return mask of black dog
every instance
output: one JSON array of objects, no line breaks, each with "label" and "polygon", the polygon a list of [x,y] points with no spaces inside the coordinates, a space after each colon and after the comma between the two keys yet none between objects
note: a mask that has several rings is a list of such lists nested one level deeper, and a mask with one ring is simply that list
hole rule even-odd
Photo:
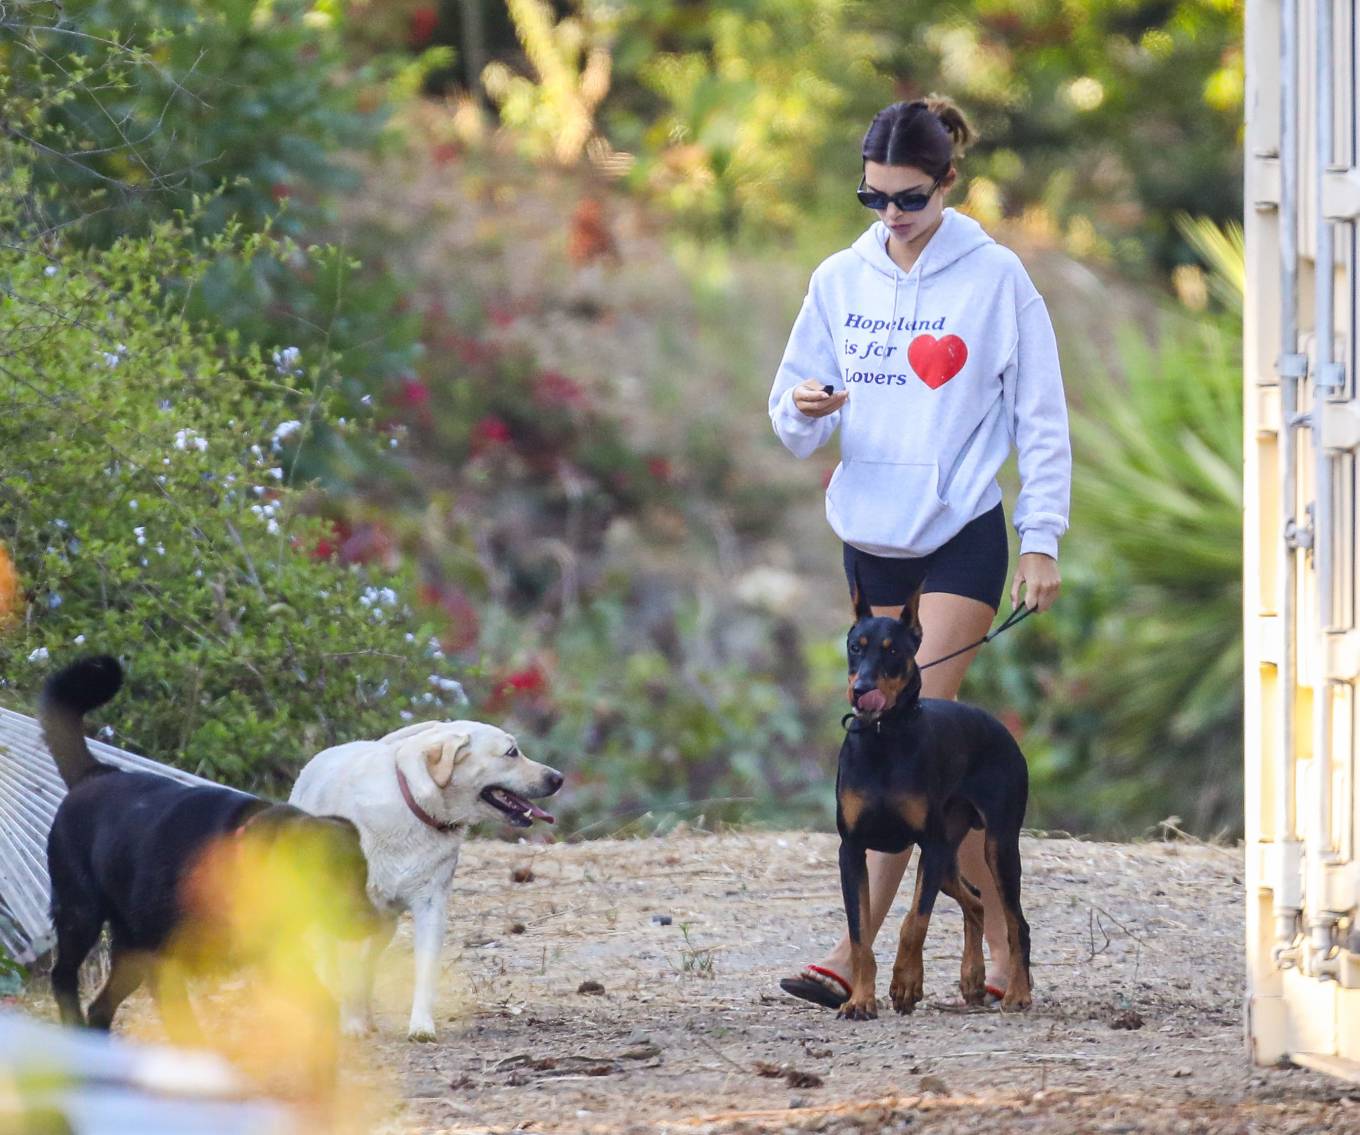
[{"label": "black dog", "polygon": [[851,1020],[876,1018],[875,961],[869,941],[866,849],[897,854],[919,845],[920,856],[912,908],[902,927],[889,995],[898,1013],[911,1012],[923,996],[923,944],[938,891],[957,900],[964,911],[965,937],[960,987],[967,1004],[983,1001],[982,906],[978,890],[959,875],[956,851],[969,829],[985,828],[986,859],[1005,905],[1010,964],[1003,1009],[1022,1009],[1030,1005],[1030,933],[1020,903],[1021,865],[1018,842],[1027,800],[1028,783],[1025,759],[1006,727],[984,711],[948,700],[921,698],[921,676],[915,657],[921,642],[918,589],[897,618],[875,616],[856,585],[854,599],[855,622],[848,635],[849,697],[854,709],[840,753],[836,789],[842,887],[852,946],[852,992],[838,1014]]},{"label": "black dog", "polygon": [[[122,667],[110,656],[80,660],[51,677],[43,689],[39,712],[48,746],[69,791],[56,812],[47,847],[57,944],[51,979],[62,1022],[108,1030],[120,1003],[149,978],[168,1028],[177,1022],[181,1040],[199,1040],[183,983],[184,965],[164,965],[167,948],[192,944],[188,972],[243,963],[219,923],[205,909],[201,869],[207,856],[225,840],[247,834],[272,846],[286,833],[308,832],[322,845],[335,909],[368,932],[374,916],[365,896],[367,870],[355,825],[338,817],[319,817],[224,787],[187,785],[158,774],[119,770],[96,761],[86,744],[83,715],[110,700],[122,685]],[[107,981],[84,1015],[79,1000],[78,972],[106,924],[110,927],[111,965]]]}]

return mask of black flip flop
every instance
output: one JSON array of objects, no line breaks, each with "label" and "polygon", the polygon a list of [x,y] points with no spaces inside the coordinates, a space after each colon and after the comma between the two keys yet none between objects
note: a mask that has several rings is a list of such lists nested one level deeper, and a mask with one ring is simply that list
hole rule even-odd
[{"label": "black flip flop", "polygon": [[[839,995],[822,982],[810,977],[799,976],[795,978],[785,978],[780,980],[780,989],[793,996],[830,1009],[838,1009],[849,999],[850,991],[847,985],[845,994]],[[844,981],[830,971],[817,968],[818,972],[843,985]]]}]

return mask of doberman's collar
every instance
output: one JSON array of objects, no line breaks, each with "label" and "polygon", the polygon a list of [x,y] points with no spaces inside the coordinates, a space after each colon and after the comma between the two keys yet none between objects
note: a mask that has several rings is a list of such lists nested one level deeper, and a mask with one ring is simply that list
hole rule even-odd
[{"label": "doberman's collar", "polygon": [[462,825],[449,821],[439,821],[430,816],[415,800],[403,773],[399,767],[396,772],[397,779],[402,796],[408,808],[417,819],[434,830],[445,833],[461,829]]},{"label": "doberman's collar", "polygon": [[861,733],[872,732],[879,735],[892,735],[892,729],[884,730],[885,721],[889,726],[901,722],[905,723],[916,717],[922,711],[919,699],[899,712],[894,712],[891,717],[881,716],[869,725],[854,726],[858,719],[853,712],[847,713],[841,720],[842,728],[848,733]]}]

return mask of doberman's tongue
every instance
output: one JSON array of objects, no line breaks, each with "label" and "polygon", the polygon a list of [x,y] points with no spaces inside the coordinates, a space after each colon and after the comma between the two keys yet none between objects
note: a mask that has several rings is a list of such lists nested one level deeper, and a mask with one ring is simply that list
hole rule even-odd
[{"label": "doberman's tongue", "polygon": [[866,692],[859,697],[856,707],[860,712],[880,712],[886,707],[886,699],[883,693],[877,689],[873,689]]}]

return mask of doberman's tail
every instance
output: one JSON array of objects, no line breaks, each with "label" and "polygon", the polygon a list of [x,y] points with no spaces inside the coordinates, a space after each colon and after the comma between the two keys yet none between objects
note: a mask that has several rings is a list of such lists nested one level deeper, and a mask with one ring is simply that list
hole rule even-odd
[{"label": "doberman's tail", "polygon": [[73,663],[49,678],[44,686],[39,702],[39,716],[48,748],[67,787],[72,788],[90,775],[111,768],[95,759],[87,746],[83,715],[112,699],[122,685],[123,673],[119,662],[111,656],[94,656]]}]

